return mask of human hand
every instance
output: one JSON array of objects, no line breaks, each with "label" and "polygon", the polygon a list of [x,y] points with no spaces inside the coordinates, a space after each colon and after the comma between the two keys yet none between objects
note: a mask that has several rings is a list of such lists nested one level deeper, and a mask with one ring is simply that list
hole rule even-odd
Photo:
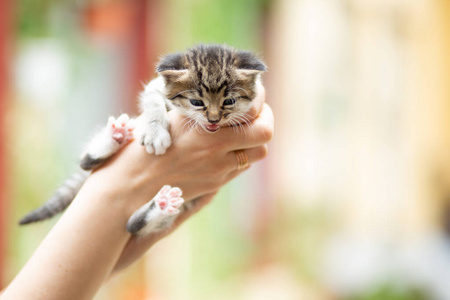
[{"label": "human hand", "polygon": [[[266,143],[271,139],[273,128],[273,116],[269,106],[265,105],[261,102],[262,111],[260,115],[248,128],[253,134],[248,136],[243,133],[234,133],[231,128],[222,134],[224,135],[215,142],[221,141],[220,145],[215,149],[211,151],[210,144],[205,148],[200,150],[195,148],[204,143],[208,143],[202,139],[211,139],[210,135],[207,136],[196,133],[194,136],[184,137],[185,133],[177,133],[174,144],[176,153],[178,147],[182,147],[186,152],[189,148],[188,154],[197,151],[203,152],[194,160],[197,162],[208,161],[208,164],[204,165],[200,163],[194,164],[190,173],[184,176],[179,176],[177,183],[170,183],[173,185],[180,186],[185,191],[184,196],[187,200],[196,199],[191,209],[183,212],[177,219],[172,227],[167,231],[156,233],[143,237],[131,237],[124,249],[114,268],[114,272],[123,269],[143,255],[152,245],[175,230],[182,223],[209,203],[217,192],[218,189],[226,183],[244,171],[235,169],[237,165],[234,151],[240,149],[245,149],[250,164],[259,160],[265,157],[267,153]],[[182,126],[182,118],[175,118],[174,122],[173,130],[177,130],[178,126]],[[189,169],[189,163],[186,167],[183,163],[182,169]],[[198,176],[199,173],[206,173],[208,176]],[[218,163],[213,165],[213,160],[220,160]],[[255,109],[253,115],[260,110]],[[198,140],[191,141],[193,138],[197,138]],[[191,166],[193,162],[189,160]],[[164,155],[171,154],[169,152]]]},{"label": "human hand", "polygon": [[[134,141],[113,157],[91,175],[90,179],[96,177],[105,177],[98,182],[108,182],[116,188],[117,192],[132,192],[136,200],[145,195],[144,200],[136,201],[136,205],[127,201],[128,207],[127,213],[131,214],[148,200],[149,195],[155,195],[162,186],[167,184],[180,187],[183,191],[183,197],[188,201],[214,191],[243,171],[236,172],[237,164],[235,150],[245,149],[250,164],[264,157],[267,153],[266,143],[271,139],[273,128],[273,119],[272,112],[267,108],[267,117],[252,121],[239,127],[226,127],[213,134],[188,129],[182,116],[170,112],[171,125],[172,145],[164,155],[158,156],[148,155],[140,144]],[[265,92],[263,87],[259,84],[257,96],[253,101],[253,106],[248,115],[249,120],[256,118],[263,106],[265,98]],[[134,186],[131,191],[129,186]]]}]

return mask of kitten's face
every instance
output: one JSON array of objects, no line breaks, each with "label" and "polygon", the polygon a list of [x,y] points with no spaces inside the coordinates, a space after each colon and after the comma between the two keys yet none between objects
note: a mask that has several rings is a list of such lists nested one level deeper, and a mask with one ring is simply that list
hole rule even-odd
[{"label": "kitten's face", "polygon": [[222,126],[247,122],[248,118],[246,114],[249,110],[256,93],[255,84],[261,72],[265,70],[265,65],[250,52],[236,51],[227,47],[214,45],[212,46],[200,46],[192,49],[185,53],[172,55],[164,58],[158,67],[158,71],[165,78],[167,97],[175,108],[181,113],[192,119],[195,123],[209,132],[215,132]]}]

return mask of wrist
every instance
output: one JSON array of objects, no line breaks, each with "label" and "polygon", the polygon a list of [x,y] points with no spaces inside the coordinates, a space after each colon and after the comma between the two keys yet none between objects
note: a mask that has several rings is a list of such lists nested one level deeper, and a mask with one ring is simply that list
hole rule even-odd
[{"label": "wrist", "polygon": [[134,142],[127,146],[117,155],[113,157],[101,167],[97,169],[89,176],[82,189],[89,189],[89,192],[99,196],[98,200],[111,209],[116,209],[126,220],[141,206],[151,199],[167,181],[166,176],[158,171],[154,157],[145,152],[144,147]]}]

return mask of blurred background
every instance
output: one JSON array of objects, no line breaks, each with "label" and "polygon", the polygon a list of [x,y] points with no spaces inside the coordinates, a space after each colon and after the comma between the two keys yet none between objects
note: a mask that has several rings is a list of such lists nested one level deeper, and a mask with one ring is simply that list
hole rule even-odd
[{"label": "blurred background", "polygon": [[269,157],[223,189],[214,202],[172,235],[154,246],[145,258],[108,282],[97,296],[96,300],[153,299],[159,300],[220,299],[298,299],[395,300],[450,299],[450,1],[445,0],[122,0],[0,0],[0,287],[6,286],[28,259],[56,220],[21,228],[15,224],[23,214],[43,203],[56,187],[75,169],[80,151],[94,130],[104,124],[107,116],[137,113],[136,98],[143,84],[155,76],[155,64],[163,53],[182,50],[198,43],[222,43],[258,52],[270,68],[264,76],[268,102],[275,112],[276,130]]}]

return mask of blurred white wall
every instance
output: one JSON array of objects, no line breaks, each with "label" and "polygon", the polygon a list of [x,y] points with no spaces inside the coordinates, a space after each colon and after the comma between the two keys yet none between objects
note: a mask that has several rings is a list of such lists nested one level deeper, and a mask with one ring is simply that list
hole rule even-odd
[{"label": "blurred white wall", "polygon": [[[448,14],[443,13],[442,1],[400,1],[357,0],[349,1],[305,0],[299,1],[279,0],[272,21],[269,48],[271,64],[269,101],[274,108],[276,116],[276,133],[273,145],[273,168],[278,170],[273,182],[277,197],[286,209],[295,206],[303,210],[315,210],[330,211],[337,221],[333,236],[323,248],[324,269],[324,284],[341,296],[363,291],[386,281],[395,283],[402,277],[411,279],[406,285],[425,285],[437,299],[449,299],[450,289],[439,285],[439,271],[434,279],[418,276],[413,279],[404,276],[410,272],[416,275],[426,268],[444,270],[450,260],[450,252],[445,247],[446,239],[442,233],[438,211],[439,196],[435,192],[435,179],[438,173],[446,177],[449,159],[443,150],[448,143],[448,105],[446,85],[442,82],[445,57],[445,41],[442,29]],[[441,261],[427,259],[426,251],[439,252]],[[411,260],[419,260],[413,272],[409,267]],[[414,259],[406,255],[411,252],[415,253]]]}]

